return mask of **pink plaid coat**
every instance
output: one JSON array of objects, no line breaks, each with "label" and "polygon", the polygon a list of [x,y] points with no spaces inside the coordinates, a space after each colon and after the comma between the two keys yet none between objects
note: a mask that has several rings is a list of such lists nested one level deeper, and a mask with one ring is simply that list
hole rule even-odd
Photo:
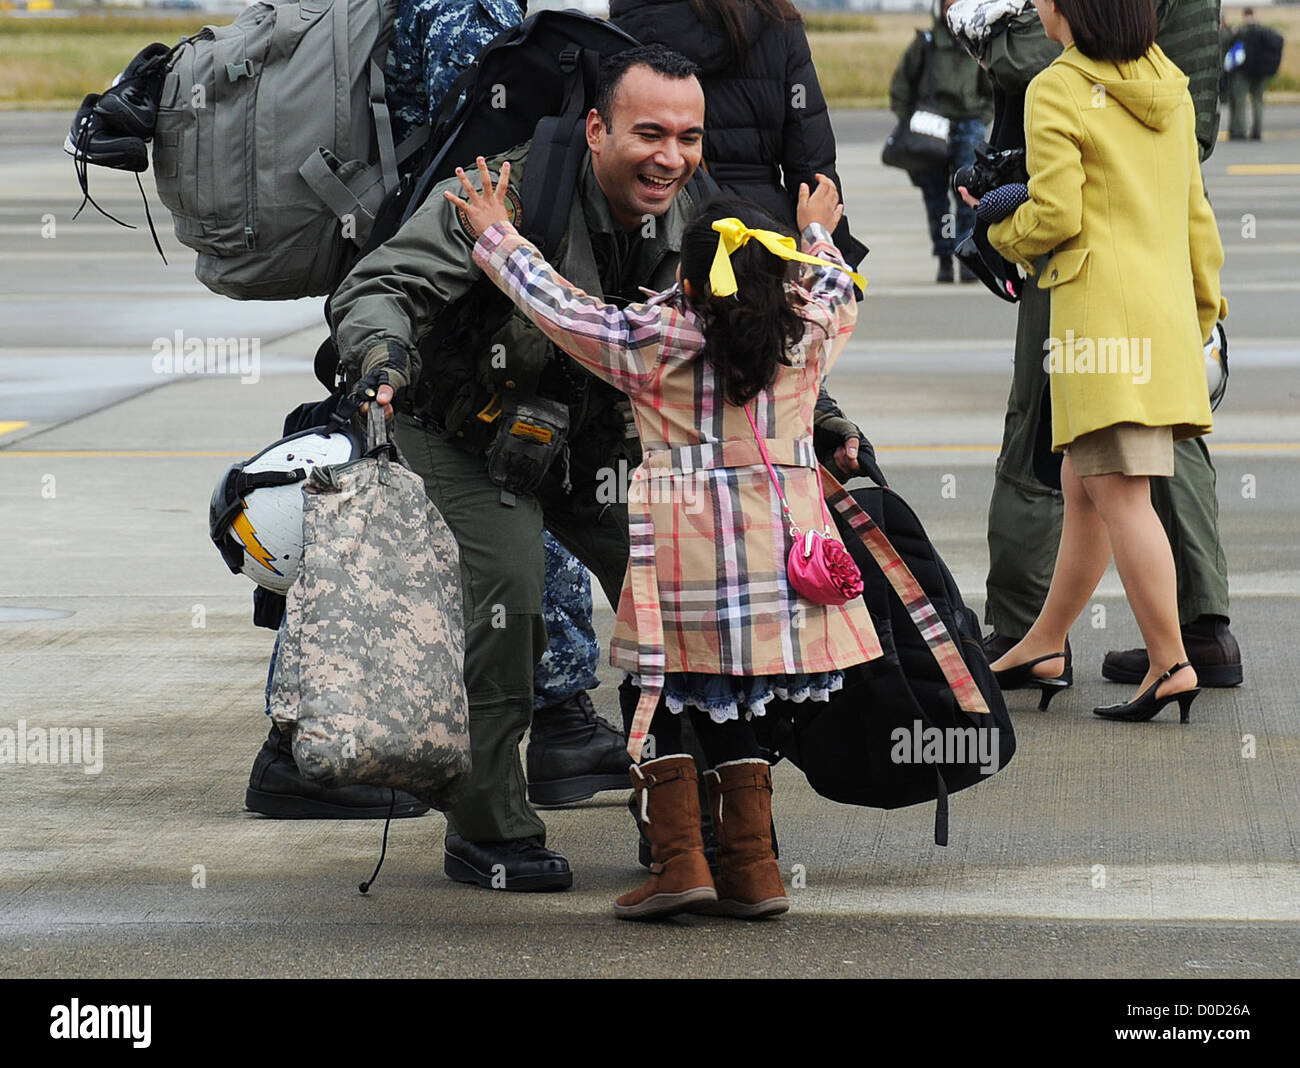
[{"label": "pink plaid coat", "polygon": [[[623,309],[588,296],[554,272],[537,251],[506,222],[489,228],[476,242],[474,260],[547,336],[591,371],[630,396],[644,454],[628,491],[630,555],[611,646],[611,664],[642,676],[642,702],[652,708],[665,671],[731,675],[776,675],[844,668],[882,655],[870,617],[860,598],[838,607],[804,601],[789,585],[785,563],[793,541],[744,411],[726,402],[715,370],[699,357],[705,341],[698,319],[675,288]],[[813,414],[821,380],[847,342],[858,313],[851,280],[841,270],[809,266],[793,290],[809,325],[789,367],[780,367],[774,385],[750,404],[797,525],[804,529],[822,526],[821,484],[812,439]],[[825,229],[814,224],[804,232],[803,251],[842,262]]]}]

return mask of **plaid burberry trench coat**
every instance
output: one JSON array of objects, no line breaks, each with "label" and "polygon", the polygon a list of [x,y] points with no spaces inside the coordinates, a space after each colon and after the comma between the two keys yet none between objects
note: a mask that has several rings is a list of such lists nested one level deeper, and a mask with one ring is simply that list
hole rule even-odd
[{"label": "plaid burberry trench coat", "polygon": [[[611,646],[610,664],[641,676],[643,706],[637,717],[647,722],[666,671],[731,675],[776,675],[844,668],[882,655],[869,614],[860,598],[838,607],[804,601],[789,585],[785,561],[794,542],[744,410],[725,402],[719,375],[700,356],[705,336],[677,287],[623,308],[601,302],[569,284],[506,222],[486,229],[475,245],[474,260],[549,338],[594,374],[630,396],[644,456],[628,487],[630,555]],[[820,478],[812,440],[813,414],[821,380],[849,339],[858,312],[851,279],[841,270],[808,266],[796,287],[809,328],[770,388],[750,405],[798,527],[823,527]],[[806,229],[800,246],[806,253],[843,262],[825,229],[815,224]]]}]

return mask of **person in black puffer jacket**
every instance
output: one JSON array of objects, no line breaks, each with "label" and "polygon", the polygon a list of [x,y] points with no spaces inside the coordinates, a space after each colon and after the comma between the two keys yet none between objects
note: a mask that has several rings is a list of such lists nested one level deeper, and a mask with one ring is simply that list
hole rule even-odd
[{"label": "person in black puffer jacket", "polygon": [[[833,179],[842,200],[843,190],[835,169],[835,141],[826,104],[811,57],[801,15],[789,0],[610,0],[610,20],[643,43],[660,43],[687,56],[699,66],[706,100],[704,160],[710,175],[728,192],[752,200],[776,219],[794,227],[799,184],[816,189],[816,172]],[[846,215],[832,236],[847,263],[856,268],[868,250],[850,234]]]}]

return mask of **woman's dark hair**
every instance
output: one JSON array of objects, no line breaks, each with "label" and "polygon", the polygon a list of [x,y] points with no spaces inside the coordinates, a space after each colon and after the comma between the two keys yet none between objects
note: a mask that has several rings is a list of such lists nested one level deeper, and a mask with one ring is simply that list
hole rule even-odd
[{"label": "woman's dark hair", "polygon": [[772,254],[759,241],[751,240],[730,256],[739,291],[730,298],[713,297],[708,280],[720,237],[711,225],[717,220],[736,216],[752,229],[769,229],[788,235],[791,231],[750,201],[734,197],[717,197],[705,203],[682,236],[681,273],[691,290],[690,305],[701,317],[707,342],[701,356],[720,371],[726,401],[741,407],[773,383],[779,365],[791,365],[786,352],[802,338],[807,325],[789,302],[784,286],[792,264]]},{"label": "woman's dark hair", "polygon": [[733,65],[738,67],[743,64],[750,44],[745,27],[745,15],[748,8],[755,8],[767,22],[802,22],[802,15],[790,0],[689,0],[689,5],[697,18],[704,23],[716,23],[721,25],[729,40]]},{"label": "woman's dark hair", "polygon": [[1068,23],[1076,46],[1086,56],[1092,59],[1119,62],[1131,61],[1141,58],[1155,42],[1157,22],[1153,0],[1056,0],[1058,10]]}]

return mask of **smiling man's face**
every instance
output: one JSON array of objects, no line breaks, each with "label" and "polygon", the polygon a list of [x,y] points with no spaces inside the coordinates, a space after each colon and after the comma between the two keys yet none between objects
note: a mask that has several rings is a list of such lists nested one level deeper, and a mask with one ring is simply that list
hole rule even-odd
[{"label": "smiling man's face", "polygon": [[586,132],[596,179],[608,202],[615,222],[626,231],[640,226],[646,215],[659,216],[666,212],[678,192],[689,181],[701,159],[704,128],[704,94],[696,77],[670,78],[642,65],[630,66],[617,85],[610,108],[610,123],[607,127],[596,110],[589,112]]}]

